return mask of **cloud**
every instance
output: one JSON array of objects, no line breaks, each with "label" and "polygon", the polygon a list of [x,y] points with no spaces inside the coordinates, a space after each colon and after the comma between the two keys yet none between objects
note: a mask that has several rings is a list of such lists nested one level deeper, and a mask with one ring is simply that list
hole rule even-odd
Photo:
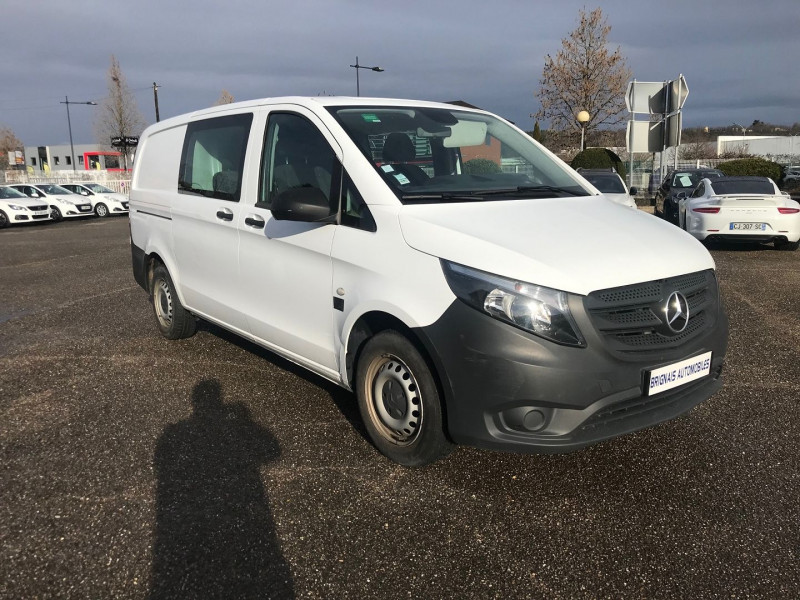
[{"label": "cloud", "polygon": [[[546,54],[558,52],[561,40],[575,27],[583,0],[486,2],[482,0],[373,3],[351,0],[299,0],[287,2],[245,0],[174,2],[148,0],[110,5],[92,0],[43,0],[17,5],[4,16],[4,59],[0,65],[0,122],[11,127],[26,144],[52,144],[63,140],[63,98],[94,99],[104,96],[110,55],[115,53],[142,112],[153,121],[152,82],[158,82],[162,118],[211,105],[225,88],[238,100],[282,95],[355,94],[355,56],[365,65],[384,67],[385,73],[360,72],[363,95],[441,100],[461,99],[497,112],[526,129],[534,127],[529,115],[539,107],[534,96]],[[736,119],[791,123],[799,120],[800,82],[789,70],[790,58],[800,55],[796,0],[766,0],[757,7],[720,0],[665,3],[646,0],[634,5],[620,0],[607,0],[602,7],[611,25],[610,44],[621,47],[638,80],[668,80],[683,72],[691,88],[684,115],[684,125],[724,124]],[[91,110],[74,110],[73,122],[75,142],[91,142]]]}]

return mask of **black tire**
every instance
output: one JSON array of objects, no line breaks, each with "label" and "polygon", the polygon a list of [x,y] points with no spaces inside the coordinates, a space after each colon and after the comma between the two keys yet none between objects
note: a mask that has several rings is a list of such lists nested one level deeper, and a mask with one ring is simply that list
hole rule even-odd
[{"label": "black tire", "polygon": [[0,229],[10,226],[10,222],[8,217],[4,211],[0,210]]},{"label": "black tire", "polygon": [[678,226],[679,222],[678,214],[676,209],[667,209],[665,206],[665,219],[669,222],[677,226]]},{"label": "black tire", "polygon": [[96,216],[101,218],[108,216],[109,212],[107,207],[104,203],[99,203],[95,205],[94,211]]},{"label": "black tire", "polygon": [[787,242],[775,242],[774,246],[776,250],[785,251],[794,251],[800,249],[800,241],[792,242],[785,241]]},{"label": "black tire", "polygon": [[173,283],[166,268],[159,264],[154,268],[151,296],[157,327],[164,337],[173,340],[188,338],[196,332],[197,324],[195,317],[184,308],[180,302]]},{"label": "black tire", "polygon": [[63,216],[61,212],[57,207],[53,206],[51,206],[51,219],[54,221],[58,222],[63,220]]},{"label": "black tire", "polygon": [[405,466],[414,467],[427,465],[441,459],[451,452],[454,446],[447,438],[444,431],[443,412],[439,391],[430,369],[422,355],[408,339],[396,331],[388,330],[377,334],[366,343],[358,359],[356,374],[356,392],[360,412],[369,436],[378,450],[391,460]]}]

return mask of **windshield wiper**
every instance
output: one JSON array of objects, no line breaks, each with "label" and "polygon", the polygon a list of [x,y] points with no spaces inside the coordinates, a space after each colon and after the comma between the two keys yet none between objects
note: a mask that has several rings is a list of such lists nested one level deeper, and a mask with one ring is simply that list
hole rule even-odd
[{"label": "windshield wiper", "polygon": [[481,193],[487,195],[497,195],[523,193],[561,193],[573,196],[585,196],[589,194],[583,190],[579,192],[569,188],[545,185],[531,185],[527,186],[518,186],[514,188],[481,191]]},{"label": "windshield wiper", "polygon": [[482,200],[482,192],[474,191],[476,192],[437,192],[425,193],[405,194],[401,195],[401,200],[415,200],[424,201],[428,200],[443,201],[478,201]]},{"label": "windshield wiper", "polygon": [[400,199],[405,200],[434,201],[481,201],[487,196],[515,195],[524,194],[530,195],[553,194],[564,194],[572,196],[588,196],[586,191],[577,191],[567,188],[545,185],[532,185],[530,186],[519,186],[511,188],[464,191],[403,194]]}]

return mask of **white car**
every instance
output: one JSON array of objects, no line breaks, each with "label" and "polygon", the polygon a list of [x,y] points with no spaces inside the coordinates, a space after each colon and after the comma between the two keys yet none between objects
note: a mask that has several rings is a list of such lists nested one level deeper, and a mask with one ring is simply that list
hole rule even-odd
[{"label": "white car", "polygon": [[706,178],[701,181],[690,197],[680,199],[679,204],[679,225],[699,240],[749,241],[767,243],[771,241],[778,250],[796,250],[800,244],[800,204],[783,194],[771,179],[764,177],[751,177],[727,177],[711,180]]},{"label": "white car", "polygon": [[59,221],[65,218],[83,217],[92,215],[92,205],[81,196],[57,185],[51,184],[13,184],[9,186],[31,198],[41,199],[47,202],[50,208],[52,220]]},{"label": "white car", "polygon": [[82,184],[61,184],[62,187],[72,192],[86,197],[91,202],[94,213],[99,217],[105,217],[111,214],[128,214],[128,200],[127,196],[117,193],[110,189],[97,183],[84,183]]},{"label": "white car", "polygon": [[624,182],[617,172],[612,169],[582,169],[578,169],[579,174],[587,180],[608,199],[618,204],[631,208],[637,209],[634,197],[638,191],[636,187],[633,187],[628,191]]},{"label": "white car", "polygon": [[4,228],[12,224],[36,221],[50,220],[50,211],[47,204],[41,201],[31,199],[13,188],[6,186],[0,186],[0,228]]}]

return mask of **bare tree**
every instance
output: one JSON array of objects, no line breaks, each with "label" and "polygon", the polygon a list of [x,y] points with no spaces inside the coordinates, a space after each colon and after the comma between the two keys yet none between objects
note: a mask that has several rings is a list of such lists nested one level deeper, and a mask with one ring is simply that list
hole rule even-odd
[{"label": "bare tree", "polygon": [[679,159],[682,160],[689,160],[712,159],[717,158],[716,147],[715,143],[698,141],[680,145],[677,150]]},{"label": "bare tree", "polygon": [[[138,136],[146,125],[145,119],[137,106],[135,98],[128,86],[117,59],[113,54],[111,60],[111,65],[108,72],[108,95],[101,103],[94,124],[95,135],[99,144],[109,146],[112,137],[124,138],[131,136]],[[123,168],[127,168],[127,147],[123,147]]]},{"label": "bare tree", "polygon": [[223,89],[221,92],[220,96],[213,106],[217,106],[222,105],[229,104],[234,102],[234,98],[227,90]]},{"label": "bare tree", "polygon": [[577,113],[585,109],[591,117],[585,125],[587,133],[600,127],[618,124],[624,120],[625,103],[624,96],[628,82],[632,77],[632,73],[618,47],[614,52],[609,52],[607,38],[611,29],[603,15],[601,9],[597,8],[587,14],[585,10],[579,10],[579,26],[562,40],[562,46],[555,58],[547,54],[539,89],[536,94],[542,106],[534,117],[538,119],[549,120],[552,129],[579,131],[580,127],[576,120]]},{"label": "bare tree", "polygon": [[0,170],[6,170],[16,165],[10,163],[8,153],[10,151],[24,150],[22,141],[17,138],[13,131],[9,128],[4,126],[0,126]]}]

